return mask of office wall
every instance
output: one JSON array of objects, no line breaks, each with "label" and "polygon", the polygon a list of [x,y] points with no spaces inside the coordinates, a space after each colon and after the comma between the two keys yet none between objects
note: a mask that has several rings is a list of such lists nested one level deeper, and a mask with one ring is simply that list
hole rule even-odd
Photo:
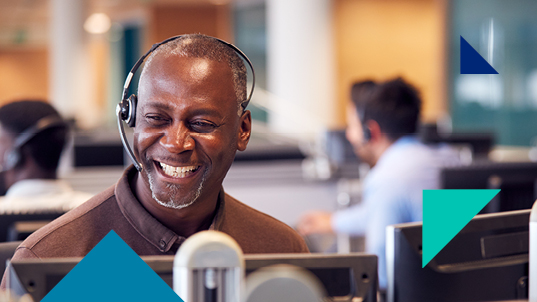
[{"label": "office wall", "polygon": [[[447,0],[333,0],[334,12],[334,27],[336,67],[336,104],[337,112],[334,122],[337,126],[343,126],[345,105],[348,101],[348,91],[352,81],[367,77],[382,79],[402,74],[421,89],[424,100],[424,119],[433,121],[446,112],[447,104],[445,91],[446,55],[444,54]],[[216,5],[187,3],[180,5],[158,5],[149,9],[146,36],[146,44],[141,48],[145,51],[151,44],[173,35],[185,33],[200,32],[233,41],[232,22],[232,13],[229,5]],[[48,97],[48,58],[46,49],[0,49],[0,104],[15,97]],[[103,74],[101,63],[92,67],[97,75],[92,81],[98,84],[96,97],[99,109],[103,107],[105,91],[111,80]],[[106,62],[108,58],[104,45],[91,44],[93,62]]]},{"label": "office wall", "polygon": [[220,38],[228,41],[232,41],[231,11],[229,5],[190,4],[184,4],[182,5],[156,5],[151,10],[151,20],[149,28],[149,42],[152,44],[163,40],[172,36],[191,33],[200,33]]},{"label": "office wall", "polygon": [[9,48],[5,49],[0,49],[0,105],[16,99],[27,98],[48,99],[48,54],[46,48],[32,48],[28,49],[22,48]]},{"label": "office wall", "polygon": [[445,52],[447,9],[447,0],[334,0],[335,8],[334,26],[337,57],[337,93],[339,109],[339,120],[344,121],[344,110],[349,98],[349,89],[353,81],[365,78],[380,80],[399,75],[406,78],[421,90],[424,101],[423,118],[428,121],[434,121],[447,111],[447,99],[445,86],[447,58]]}]

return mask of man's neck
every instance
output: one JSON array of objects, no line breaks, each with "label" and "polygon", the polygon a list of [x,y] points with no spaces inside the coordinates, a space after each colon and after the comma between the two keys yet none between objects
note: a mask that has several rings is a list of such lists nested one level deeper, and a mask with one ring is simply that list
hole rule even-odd
[{"label": "man's neck", "polygon": [[182,209],[176,209],[165,207],[159,204],[153,199],[149,188],[146,187],[138,172],[130,184],[134,194],[144,208],[154,217],[160,222],[178,235],[187,238],[197,232],[208,229],[212,223],[216,214],[218,199],[218,195],[206,197],[200,196],[194,204]]},{"label": "man's neck", "polygon": [[373,153],[374,151],[375,160],[374,165],[376,165],[382,156],[386,151],[389,147],[393,145],[394,141],[390,140],[387,136],[383,135],[382,137],[377,143],[374,148]]}]

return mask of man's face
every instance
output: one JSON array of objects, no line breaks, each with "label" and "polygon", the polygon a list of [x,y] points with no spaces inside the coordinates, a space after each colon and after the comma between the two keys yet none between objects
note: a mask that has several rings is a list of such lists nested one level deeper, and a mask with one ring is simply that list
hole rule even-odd
[{"label": "man's face", "polygon": [[367,163],[370,165],[374,164],[372,151],[371,148],[370,143],[365,141],[364,133],[362,123],[359,117],[355,106],[350,104],[347,110],[347,120],[346,137],[349,141],[353,147],[355,153],[362,161]]},{"label": "man's face", "polygon": [[197,200],[217,195],[223,180],[234,158],[236,150],[245,150],[250,134],[250,114],[245,112],[240,118],[237,113],[238,105],[232,78],[232,71],[226,63],[206,59],[174,56],[170,57],[158,56],[153,59],[140,84],[139,97],[134,135],[134,152],[143,165],[141,176],[144,184],[150,188],[153,198],[162,206],[179,209],[189,206]]}]

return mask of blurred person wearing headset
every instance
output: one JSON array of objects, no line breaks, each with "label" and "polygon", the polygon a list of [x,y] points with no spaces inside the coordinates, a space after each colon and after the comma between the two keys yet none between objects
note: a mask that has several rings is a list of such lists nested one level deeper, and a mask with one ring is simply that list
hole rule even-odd
[{"label": "blurred person wearing headset", "polygon": [[352,102],[347,112],[347,124],[346,134],[360,160],[368,164],[371,169],[363,181],[362,202],[349,208],[332,213],[319,211],[314,211],[304,214],[299,221],[298,230],[303,235],[334,232],[366,237],[366,251],[375,254],[379,257],[379,285],[382,290],[387,286],[385,255],[385,230],[388,225],[422,220],[422,191],[426,189],[439,189],[439,174],[441,166],[458,162],[458,154],[447,147],[435,147],[422,144],[416,136],[420,116],[421,102],[418,91],[401,77],[381,83],[365,81],[354,84],[351,91]]},{"label": "blurred person wearing headset", "polygon": [[88,193],[75,191],[64,181],[58,179],[57,172],[61,155],[66,143],[69,130],[68,126],[55,109],[46,102],[34,100],[23,100],[6,104],[0,108],[0,187],[3,195],[0,199],[0,212],[8,213],[29,212],[43,210],[69,210],[88,200],[92,195]]}]

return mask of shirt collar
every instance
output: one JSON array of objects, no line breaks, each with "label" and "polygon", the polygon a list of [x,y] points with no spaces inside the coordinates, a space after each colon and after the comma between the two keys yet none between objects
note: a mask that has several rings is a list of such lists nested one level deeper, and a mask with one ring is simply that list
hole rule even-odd
[{"label": "shirt collar", "polygon": [[[132,165],[124,173],[118,182],[115,189],[115,195],[119,206],[123,214],[129,222],[136,230],[139,234],[156,247],[163,253],[168,252],[173,246],[182,244],[187,238],[178,235],[161,223],[148,212],[134,195],[129,182],[138,172]],[[221,223],[221,219],[224,206],[224,193],[222,188],[218,197],[217,212],[208,230],[217,230]]]},{"label": "shirt collar", "polygon": [[65,181],[54,179],[28,179],[24,180],[21,180],[12,185],[7,191],[5,197],[25,197],[38,195],[57,194],[72,191],[72,189]]},{"label": "shirt collar", "polygon": [[415,135],[406,135],[396,140],[393,144],[393,146],[402,146],[402,145],[418,143],[419,141],[418,137]]},{"label": "shirt collar", "polygon": [[399,149],[409,145],[414,145],[419,143],[419,139],[416,136],[412,135],[408,135],[402,137],[398,139],[387,148],[381,156],[375,166],[383,165],[384,162],[390,162],[391,159],[399,154]]},{"label": "shirt collar", "polygon": [[401,158],[401,150],[409,146],[415,145],[420,143],[419,139],[414,135],[408,135],[402,137],[398,139],[389,146],[380,157],[374,167],[370,171],[367,175],[366,179],[364,179],[364,186],[369,186],[369,183],[373,182],[378,177],[383,178],[376,175],[382,174],[381,171],[391,171],[394,164],[401,162],[405,158]]}]

